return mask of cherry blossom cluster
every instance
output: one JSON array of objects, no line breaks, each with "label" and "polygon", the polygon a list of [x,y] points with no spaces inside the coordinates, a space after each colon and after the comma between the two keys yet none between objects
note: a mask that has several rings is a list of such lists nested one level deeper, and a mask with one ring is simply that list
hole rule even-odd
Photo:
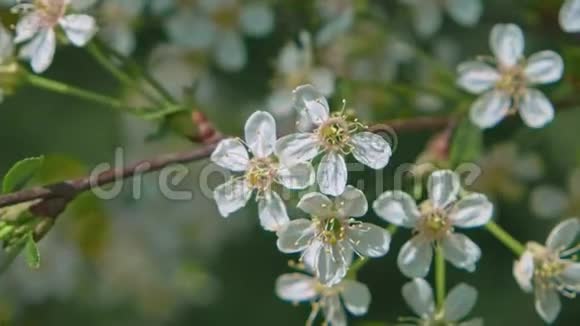
[{"label": "cherry blossom cluster", "polygon": [[[285,254],[299,253],[299,260],[306,274],[286,274],[279,278],[276,289],[281,298],[291,301],[313,301],[313,319],[320,310],[332,325],[346,324],[346,316],[340,300],[352,315],[366,314],[370,300],[370,291],[362,284],[346,277],[355,256],[365,259],[383,257],[390,249],[391,235],[387,230],[371,223],[360,221],[368,212],[368,202],[363,192],[347,183],[348,177],[345,156],[351,154],[358,161],[374,169],[383,169],[388,163],[393,151],[388,142],[380,136],[366,130],[362,123],[345,115],[344,109],[331,114],[327,100],[311,85],[303,85],[294,90],[294,102],[299,114],[298,132],[277,139],[275,119],[269,114],[260,110],[251,115],[245,126],[245,140],[230,138],[221,141],[211,156],[213,162],[235,173],[241,173],[215,189],[214,196],[220,212],[224,217],[245,206],[255,192],[261,225],[267,230],[276,232],[278,249]],[[441,246],[447,260],[458,268],[474,271],[481,254],[480,248],[465,235],[455,232],[455,228],[472,228],[482,226],[492,218],[493,207],[485,195],[476,193],[462,194],[459,177],[450,170],[434,171],[428,181],[428,198],[418,206],[410,195],[398,190],[384,192],[372,205],[374,212],[384,220],[394,225],[412,229],[415,235],[400,250],[397,263],[404,275],[416,279],[413,284],[423,284],[431,265],[434,247]],[[316,186],[319,191],[308,192],[298,201],[297,208],[307,214],[308,218],[290,219],[283,200],[275,189],[278,185],[293,190]],[[454,320],[465,317],[466,313],[439,313],[421,317],[436,320]],[[409,295],[412,306],[419,303]],[[404,292],[412,293],[410,284]],[[427,306],[420,311],[430,310]]]}]

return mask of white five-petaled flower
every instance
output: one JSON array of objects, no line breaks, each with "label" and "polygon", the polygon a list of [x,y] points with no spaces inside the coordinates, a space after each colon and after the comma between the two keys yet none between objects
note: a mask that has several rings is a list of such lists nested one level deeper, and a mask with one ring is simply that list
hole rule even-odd
[{"label": "white five-petaled flower", "polygon": [[381,169],[388,164],[391,154],[391,148],[388,142],[380,136],[371,132],[359,131],[362,126],[358,121],[351,121],[342,113],[330,115],[328,102],[317,90],[310,85],[304,85],[296,88],[295,92],[297,109],[308,117],[308,121],[316,128],[310,132],[301,132],[288,135],[279,139],[276,144],[276,152],[282,161],[290,165],[300,162],[307,162],[315,158],[321,153],[325,153],[320,162],[317,171],[317,181],[321,192],[333,196],[337,196],[344,192],[347,181],[347,169],[344,156],[350,153],[360,162],[374,169]]},{"label": "white five-petaled flower", "polygon": [[20,56],[30,61],[33,71],[37,73],[42,73],[49,67],[53,60],[56,47],[56,33],[54,29],[57,25],[61,27],[69,41],[76,46],[81,47],[87,44],[97,31],[97,27],[94,18],[88,15],[80,14],[66,14],[67,10],[72,0],[33,0],[31,3],[27,2],[22,2],[15,6],[14,10],[21,12],[23,15],[16,25],[15,43],[19,43],[28,42],[20,50]]},{"label": "white five-petaled flower", "polygon": [[413,25],[418,34],[423,37],[429,37],[438,31],[442,25],[443,21],[443,9],[459,24],[465,26],[474,26],[478,22],[483,10],[482,0],[451,0],[433,1],[411,0],[401,0],[402,3],[409,5],[412,9]]},{"label": "white five-petaled flower", "polygon": [[297,207],[310,215],[311,219],[302,218],[290,221],[286,226],[277,233],[278,237],[277,244],[279,250],[285,253],[302,253],[301,259],[308,270],[313,271],[321,282],[328,285],[336,284],[345,276],[352,261],[353,252],[364,257],[379,257],[384,255],[388,252],[391,238],[389,233],[384,229],[373,224],[357,221],[352,217],[361,217],[365,215],[368,209],[368,204],[364,194],[360,190],[348,185],[345,192],[332,201],[325,195],[318,193],[309,193],[302,197]]},{"label": "white five-petaled flower", "polygon": [[322,310],[325,320],[331,326],[347,326],[347,317],[341,301],[349,312],[357,317],[366,314],[371,301],[371,295],[367,286],[359,282],[352,280],[344,280],[333,286],[327,286],[321,283],[315,278],[305,274],[298,273],[282,274],[276,281],[276,293],[281,299],[293,302],[312,302],[313,308],[306,325],[312,325],[320,310]]},{"label": "white five-petaled flower", "polygon": [[560,10],[559,15],[559,21],[561,26],[564,31],[569,32],[580,32],[580,0],[566,0]]},{"label": "white five-petaled flower", "polygon": [[496,69],[482,61],[470,61],[460,64],[458,68],[458,85],[468,91],[475,94],[483,94],[471,106],[470,116],[473,123],[482,128],[489,128],[494,126],[508,114],[518,111],[526,125],[535,128],[542,127],[554,119],[554,109],[548,98],[540,91],[530,86],[555,82],[562,77],[564,66],[562,58],[556,52],[548,50],[538,52],[532,55],[527,59],[523,57],[524,47],[524,37],[520,28],[513,24],[498,24],[493,27],[490,37],[490,45],[495,57]]},{"label": "white five-petaled flower", "polygon": [[573,299],[580,290],[580,263],[574,260],[574,255],[580,251],[580,244],[574,242],[580,234],[580,219],[572,218],[558,224],[552,231],[548,237],[545,246],[533,242],[527,243],[527,249],[514,265],[513,271],[515,279],[525,292],[535,292],[535,309],[545,322],[552,323],[557,317],[561,308],[561,303],[558,293]]},{"label": "white five-petaled flower", "polygon": [[428,181],[428,190],[429,198],[418,207],[411,196],[401,191],[388,191],[384,193],[374,202],[373,207],[377,215],[389,222],[399,226],[413,229],[415,234],[412,238],[403,245],[398,256],[398,265],[403,274],[409,277],[425,277],[430,269],[433,253],[433,245],[441,246],[445,259],[457,267],[473,272],[481,255],[481,249],[465,235],[454,232],[454,227],[467,228],[477,227],[485,224],[492,218],[493,206],[484,194],[472,193],[458,199],[460,184],[459,176],[448,170],[440,170],[432,173]]},{"label": "white five-petaled flower", "polygon": [[404,325],[416,325],[427,326],[436,325],[479,326],[483,325],[482,318],[477,318],[462,322],[459,321],[464,319],[472,309],[476,302],[477,298],[477,290],[469,285],[461,283],[455,286],[449,293],[445,299],[444,305],[440,311],[437,311],[434,300],[432,287],[423,278],[417,278],[405,284],[402,289],[402,294],[405,301],[420,318],[400,318]]},{"label": "white five-petaled flower", "polygon": [[276,139],[276,126],[274,118],[269,113],[262,111],[256,111],[247,121],[245,125],[245,142],[253,156],[251,160],[245,146],[239,139],[233,138],[222,140],[211,155],[211,160],[216,164],[222,167],[235,172],[245,172],[242,176],[235,177],[214,189],[214,195],[220,214],[225,217],[245,206],[255,190],[257,197],[260,221],[265,230],[277,231],[289,221],[285,205],[282,199],[271,187],[276,183],[290,189],[303,189],[311,185],[314,181],[314,172],[312,166],[308,163],[301,163],[289,167],[284,165],[273,156],[274,146]]}]

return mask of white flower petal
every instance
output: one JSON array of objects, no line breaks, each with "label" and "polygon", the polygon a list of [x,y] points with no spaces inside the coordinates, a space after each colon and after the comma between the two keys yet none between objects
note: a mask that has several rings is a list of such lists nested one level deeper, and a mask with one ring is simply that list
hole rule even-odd
[{"label": "white flower petal", "polygon": [[299,273],[293,273],[289,274],[284,274],[277,278],[275,289],[276,293],[281,299],[292,302],[309,301],[315,299],[318,295],[316,289],[317,281],[313,277]]},{"label": "white flower petal", "polygon": [[75,46],[81,47],[87,44],[92,38],[96,34],[97,30],[96,22],[94,18],[88,15],[78,14],[70,14],[60,19],[59,23],[63,29],[67,37],[71,42]]},{"label": "white flower petal", "polygon": [[352,154],[358,161],[374,169],[382,169],[387,165],[392,154],[391,146],[384,138],[371,132],[361,132],[354,135],[351,140],[353,147]]},{"label": "white flower petal", "polygon": [[242,28],[246,35],[256,37],[264,36],[270,33],[274,26],[274,14],[271,8],[265,3],[248,3],[242,7],[240,14],[240,23]]},{"label": "white flower petal", "polygon": [[296,134],[291,134],[278,139],[275,150],[277,155],[282,163],[288,165],[293,165],[297,163],[309,161],[318,155],[319,151],[318,142],[313,134],[309,133],[294,133]]},{"label": "white flower petal", "polygon": [[323,244],[318,238],[314,238],[308,246],[304,250],[301,255],[300,260],[304,265],[306,271],[312,274],[316,274],[316,270],[317,260],[319,255],[319,251],[322,250]]},{"label": "white flower petal", "polygon": [[465,235],[457,233],[452,233],[443,239],[441,242],[445,259],[458,268],[461,268],[471,272],[475,271],[477,261],[479,261],[481,254],[480,248],[471,240]]},{"label": "white flower petal", "polygon": [[552,185],[540,185],[533,189],[530,194],[530,209],[536,217],[547,219],[560,217],[565,211],[569,204],[568,194],[564,190]]},{"label": "white flower petal", "polygon": [[16,23],[15,32],[14,43],[18,44],[27,41],[31,39],[40,31],[41,25],[41,17],[37,14],[31,13],[21,17],[17,24]]},{"label": "white flower petal", "polygon": [[56,37],[55,32],[51,29],[44,30],[39,33],[28,43],[20,49],[20,56],[24,58],[30,59],[32,70],[36,73],[42,73],[50,66],[53,60],[56,47]]},{"label": "white flower petal", "polygon": [[170,40],[175,43],[195,50],[204,50],[209,48],[216,37],[216,26],[209,18],[204,15],[197,14],[190,10],[180,10],[177,13],[165,20],[164,28]]},{"label": "white flower petal", "polygon": [[308,115],[310,119],[314,124],[319,125],[329,119],[329,107],[326,98],[316,89],[311,85],[303,85],[298,87],[294,90],[295,102],[295,106],[298,111],[304,110]]},{"label": "white flower petal", "polygon": [[372,257],[372,258],[384,256],[388,252],[390,245],[391,237],[388,231],[373,224],[367,223],[362,223],[358,224],[354,224],[347,229],[347,237],[353,248],[359,255],[366,257]]},{"label": "white flower petal", "polygon": [[214,50],[214,57],[218,66],[224,70],[230,72],[238,72],[244,67],[247,61],[247,52],[246,47],[239,33],[235,31],[227,31],[220,33],[217,37],[217,41]]},{"label": "white flower petal", "polygon": [[522,255],[519,260],[515,261],[513,267],[513,275],[521,289],[526,292],[532,292],[533,288],[532,282],[534,274],[534,257],[532,253],[526,250]]},{"label": "white flower petal", "polygon": [[428,180],[428,190],[429,198],[435,208],[444,208],[456,200],[460,190],[461,185],[460,183],[459,176],[451,170],[438,170],[431,174]]},{"label": "white flower petal", "polygon": [[571,247],[577,237],[580,233],[580,219],[576,218],[570,218],[558,224],[550,233],[546,242],[547,247],[553,250],[560,250],[565,249]]},{"label": "white flower petal", "polygon": [[323,298],[322,304],[323,314],[324,312],[324,317],[328,325],[335,326],[347,326],[347,317],[345,312],[342,306],[338,295],[331,295]]},{"label": "white flower petal", "polygon": [[278,239],[277,242],[277,246],[280,251],[284,253],[296,253],[305,250],[311,243],[315,234],[316,230],[311,220],[305,219],[297,219],[289,222],[277,232]]},{"label": "white flower petal", "polygon": [[482,226],[487,223],[491,219],[493,212],[493,205],[484,194],[473,193],[464,197],[456,203],[450,216],[450,218],[455,226],[466,228]]},{"label": "white flower petal", "polygon": [[228,217],[228,215],[238,210],[246,205],[252,194],[251,190],[244,180],[237,179],[233,179],[215,188],[213,194],[220,213],[223,217]]},{"label": "white flower petal", "polygon": [[495,90],[496,91],[490,91],[484,94],[477,99],[470,108],[470,118],[473,123],[481,128],[489,128],[494,126],[506,116],[511,104],[511,100],[509,95],[503,92]]},{"label": "white flower petal", "polygon": [[539,128],[544,126],[553,120],[554,116],[554,108],[549,100],[541,91],[534,89],[527,89],[523,97],[520,109],[519,108],[520,115],[527,126],[534,128]]},{"label": "white flower petal", "polygon": [[343,193],[345,189],[347,181],[347,168],[343,156],[335,152],[330,152],[324,155],[319,164],[317,172],[317,182],[321,192],[333,196],[337,196]]},{"label": "white flower petal", "polygon": [[465,26],[474,26],[478,22],[483,10],[482,1],[480,0],[446,0],[445,2],[447,10],[450,16],[458,23]]},{"label": "white flower petal", "polygon": [[494,87],[495,84],[501,77],[498,71],[494,68],[485,63],[478,61],[470,61],[460,64],[457,69],[459,77],[457,81],[459,86],[468,91],[475,94],[479,94]]},{"label": "white flower petal", "polygon": [[314,170],[311,164],[307,162],[302,163],[298,163],[294,165],[289,167],[283,165],[279,168],[277,176],[277,180],[280,184],[289,189],[304,189],[310,186],[314,183],[315,177]]},{"label": "white flower petal", "polygon": [[405,276],[410,277],[425,277],[429,271],[433,254],[433,250],[431,246],[431,242],[419,236],[415,236],[410,240],[406,242],[400,250],[397,260],[398,267]]},{"label": "white flower petal", "polygon": [[220,141],[220,142],[212,154],[210,158],[212,162],[220,166],[229,170],[239,172],[248,170],[249,158],[246,148],[238,139],[230,138]]},{"label": "white flower petal", "polygon": [[258,209],[260,222],[263,228],[268,231],[278,231],[289,222],[289,218],[286,209],[286,207],[283,201],[277,193],[272,191],[264,194],[262,198],[258,201]]},{"label": "white flower petal", "polygon": [[332,209],[333,205],[332,201],[326,196],[320,193],[316,192],[312,192],[307,194],[302,197],[296,207],[312,216],[321,217],[328,217],[334,214]]},{"label": "white flower petal", "polygon": [[559,15],[559,21],[561,26],[564,31],[569,32],[580,32],[580,0],[566,0],[560,10]]},{"label": "white flower petal", "polygon": [[535,306],[536,310],[541,317],[545,322],[550,324],[555,321],[561,309],[561,302],[558,293],[555,289],[548,288],[538,287],[535,292]]},{"label": "white flower petal", "polygon": [[519,61],[523,54],[525,41],[522,31],[517,25],[511,24],[496,24],[491,31],[490,40],[490,44],[492,51],[502,66],[507,68],[512,67]]},{"label": "white flower petal", "polygon": [[351,280],[345,280],[339,284],[343,288],[340,294],[347,310],[351,313],[356,316],[360,316],[366,314],[371,301],[371,294],[367,286],[359,282]]},{"label": "white flower petal", "polygon": [[316,260],[316,274],[320,281],[322,283],[328,286],[334,285],[340,282],[346,275],[352,255],[352,250],[347,246],[340,242],[333,245],[325,245],[319,250],[317,259]]},{"label": "white flower petal", "polygon": [[273,153],[276,141],[276,123],[273,117],[270,113],[263,111],[257,111],[251,115],[246,122],[244,130],[245,132],[245,140],[247,144],[254,156],[264,158]]},{"label": "white flower petal", "polygon": [[336,77],[333,71],[329,69],[325,68],[313,68],[310,74],[309,78],[312,84],[321,94],[325,96],[329,96],[333,94],[335,89],[335,83]]},{"label": "white flower petal", "polygon": [[373,204],[373,209],[377,215],[388,222],[396,225],[410,228],[414,227],[417,221],[420,217],[420,213],[414,200],[411,196],[401,191],[395,190],[397,191],[388,191],[380,195]]},{"label": "white flower petal", "polygon": [[564,66],[564,62],[560,55],[553,51],[545,50],[534,54],[528,58],[524,72],[527,83],[542,84],[554,82],[560,80],[563,74]]},{"label": "white flower petal", "polygon": [[435,306],[432,287],[422,278],[415,278],[411,281],[406,283],[402,288],[402,294],[405,301],[413,311],[417,315],[425,319],[427,319],[435,313]]},{"label": "white flower petal", "polygon": [[352,186],[348,185],[343,193],[334,200],[335,209],[337,210],[340,217],[361,217],[367,213],[368,207],[368,203],[364,194],[362,191]]},{"label": "white flower petal", "polygon": [[466,317],[473,308],[476,302],[478,293],[476,289],[473,287],[463,283],[456,286],[450,291],[445,300],[444,308],[446,320],[456,322]]},{"label": "white flower petal", "polygon": [[580,263],[576,262],[574,263],[568,263],[564,269],[564,270],[559,276],[564,284],[572,288],[577,289],[576,292],[580,292]]}]

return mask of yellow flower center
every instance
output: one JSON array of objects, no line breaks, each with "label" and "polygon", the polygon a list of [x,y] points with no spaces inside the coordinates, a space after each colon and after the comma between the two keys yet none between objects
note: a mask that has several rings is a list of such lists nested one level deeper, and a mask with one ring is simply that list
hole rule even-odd
[{"label": "yellow flower center", "polygon": [[269,190],[275,178],[277,169],[277,165],[272,159],[268,158],[254,158],[250,163],[250,167],[246,173],[245,177],[249,185],[254,189],[261,191],[265,191]]},{"label": "yellow flower center", "polygon": [[337,243],[345,239],[346,235],[346,221],[343,219],[333,217],[331,218],[319,219],[315,219],[315,224],[317,228],[320,239],[326,244],[332,245]]},{"label": "yellow flower center", "polygon": [[331,118],[320,126],[317,131],[319,140],[322,143],[326,150],[333,151],[340,151],[346,154],[352,150],[351,146],[349,143],[352,133],[358,129],[358,124],[347,121],[343,116],[337,116]]},{"label": "yellow flower center", "polygon": [[452,229],[452,225],[449,219],[447,214],[444,210],[440,209],[434,208],[430,202],[431,201],[425,201],[420,207],[422,217],[416,229],[416,231],[431,240],[440,240],[449,233]]}]

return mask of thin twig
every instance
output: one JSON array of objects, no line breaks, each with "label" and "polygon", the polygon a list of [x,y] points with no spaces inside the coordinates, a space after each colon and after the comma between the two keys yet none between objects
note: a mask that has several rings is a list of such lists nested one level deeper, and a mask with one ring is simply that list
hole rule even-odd
[{"label": "thin twig", "polygon": [[79,194],[92,188],[109,184],[119,180],[130,178],[136,175],[160,170],[169,165],[181,163],[188,163],[200,160],[209,157],[215,147],[215,144],[208,144],[190,151],[179,153],[174,153],[163,155],[153,159],[140,161],[126,167],[107,170],[94,177],[87,176],[56,183],[49,185],[30,188],[0,196],[0,208],[9,206],[37,199],[43,199],[64,198],[69,201]]}]

